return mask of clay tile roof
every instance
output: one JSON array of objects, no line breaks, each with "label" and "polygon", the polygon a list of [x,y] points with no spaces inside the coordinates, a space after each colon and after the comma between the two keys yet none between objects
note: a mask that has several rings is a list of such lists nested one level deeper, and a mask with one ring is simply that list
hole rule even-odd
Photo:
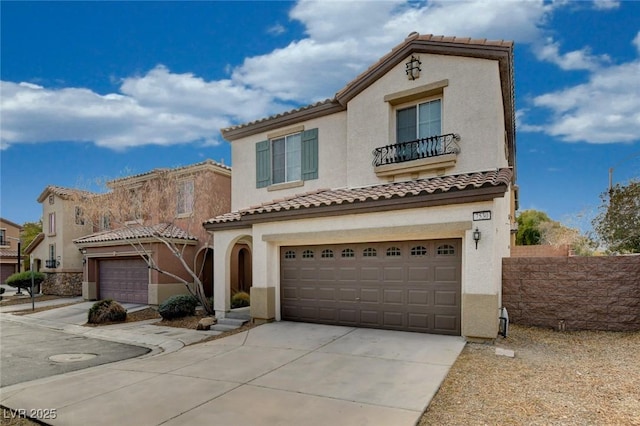
[{"label": "clay tile roof", "polygon": [[138,225],[100,232],[76,239],[72,242],[78,244],[97,243],[137,239],[142,238],[152,238],[157,236],[167,238],[190,241],[197,241],[197,237],[191,235],[182,229],[174,225],[167,223],[162,223],[149,226]]},{"label": "clay tile roof", "polygon": [[17,250],[4,249],[0,249],[0,258],[13,258],[17,259],[18,252],[17,251]]},{"label": "clay tile roof", "polygon": [[299,210],[308,208],[334,205],[347,203],[352,204],[385,199],[400,198],[471,189],[492,186],[509,185],[513,175],[512,168],[502,168],[497,170],[439,177],[400,182],[395,182],[356,188],[324,189],[296,195],[272,201],[215,217],[206,221],[204,225],[241,221],[243,217],[285,210]]},{"label": "clay tile roof", "polygon": [[69,188],[53,185],[48,185],[40,195],[37,200],[38,202],[42,203],[46,198],[49,194],[53,194],[63,199],[68,199],[75,195],[88,196],[92,196],[97,194],[91,192],[77,189]]},{"label": "clay tile roof", "polygon": [[125,182],[142,178],[146,176],[152,176],[160,172],[177,172],[175,173],[187,172],[191,169],[196,169],[196,168],[209,165],[228,171],[232,171],[231,167],[215,161],[211,159],[203,160],[205,161],[184,166],[181,166],[173,168],[158,168],[145,172],[137,174],[114,179],[106,183],[109,185],[113,185],[121,182]]}]

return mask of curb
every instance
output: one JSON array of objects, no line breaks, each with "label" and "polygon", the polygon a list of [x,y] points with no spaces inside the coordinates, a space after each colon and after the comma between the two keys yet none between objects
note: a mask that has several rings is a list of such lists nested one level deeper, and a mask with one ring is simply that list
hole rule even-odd
[{"label": "curb", "polygon": [[126,330],[114,329],[105,329],[93,328],[72,324],[64,324],[48,320],[18,316],[7,313],[0,313],[0,318],[4,320],[60,331],[68,334],[81,335],[88,337],[120,343],[144,347],[151,350],[149,353],[142,355],[136,358],[144,358],[177,351],[184,347],[184,343],[176,339],[169,339],[157,336],[134,333]]}]

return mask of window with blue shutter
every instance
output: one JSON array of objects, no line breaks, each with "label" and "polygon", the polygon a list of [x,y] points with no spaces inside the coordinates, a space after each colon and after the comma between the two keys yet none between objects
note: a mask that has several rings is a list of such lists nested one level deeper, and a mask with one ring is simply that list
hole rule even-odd
[{"label": "window with blue shutter", "polygon": [[260,188],[275,184],[296,181],[318,179],[318,128],[308,130],[277,138],[256,143],[256,187]]}]

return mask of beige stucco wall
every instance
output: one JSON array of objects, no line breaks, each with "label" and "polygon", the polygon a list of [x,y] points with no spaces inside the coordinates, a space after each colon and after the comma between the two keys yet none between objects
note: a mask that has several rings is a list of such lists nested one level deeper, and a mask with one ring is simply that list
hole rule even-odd
[{"label": "beige stucco wall", "polygon": [[[255,167],[255,144],[268,138],[268,131],[231,142],[234,173],[232,188],[232,211],[268,201],[322,188],[355,187],[387,182],[387,178],[375,176],[372,150],[395,142],[395,109],[409,104],[394,106],[384,100],[384,96],[447,79],[447,85],[443,90],[443,114],[442,133],[458,133],[462,139],[458,142],[460,150],[455,167],[446,170],[446,174],[453,174],[487,170],[508,166],[505,151],[505,130],[501,86],[497,61],[483,59],[423,54],[421,78],[411,81],[406,78],[404,60],[349,102],[347,111],[298,123],[306,129],[319,128],[319,179],[305,181],[302,186],[271,191],[266,188],[256,188]],[[435,171],[421,173],[420,177],[434,176]],[[411,175],[396,177],[396,181],[410,179]],[[423,100],[435,98],[431,95]]]},{"label": "beige stucco wall", "polygon": [[346,111],[332,115],[299,123],[305,130],[319,128],[319,157],[318,161],[319,173],[319,179],[310,180],[302,182],[302,186],[274,191],[270,191],[266,188],[256,188],[256,164],[255,143],[268,139],[266,132],[231,142],[234,174],[232,181],[232,210],[237,210],[274,199],[322,188],[344,186],[346,179],[347,162],[346,153]]},{"label": "beige stucco wall", "polygon": [[[455,168],[447,170],[446,175],[486,170],[507,166],[504,145],[505,131],[501,87],[497,61],[438,55],[420,55],[422,70],[420,78],[408,81],[405,71],[405,61],[403,61],[348,103],[348,128],[347,132],[348,146],[348,186],[358,186],[380,183],[385,180],[377,177],[371,163],[373,149],[395,143],[395,109],[413,105],[421,101],[442,98],[442,134],[455,133],[460,135],[460,153],[457,157]],[[383,96],[442,81],[449,80],[441,95],[432,95],[420,100],[394,106],[385,101]],[[420,177],[434,176],[434,172],[423,173]],[[411,179],[410,175],[402,179]]]}]

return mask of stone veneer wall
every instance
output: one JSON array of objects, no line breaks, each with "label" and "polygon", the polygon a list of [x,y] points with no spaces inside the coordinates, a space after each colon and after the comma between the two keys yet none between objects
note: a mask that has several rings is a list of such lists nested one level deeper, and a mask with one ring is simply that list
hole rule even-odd
[{"label": "stone veneer wall", "polygon": [[66,272],[64,273],[45,273],[45,279],[42,284],[42,294],[71,297],[80,296],[82,295],[82,284],[83,274],[80,272],[77,273],[73,272]]},{"label": "stone veneer wall", "polygon": [[578,330],[640,331],[640,256],[612,256],[610,257],[569,257],[503,258],[503,276],[502,304],[507,308],[510,322],[517,324]]}]

